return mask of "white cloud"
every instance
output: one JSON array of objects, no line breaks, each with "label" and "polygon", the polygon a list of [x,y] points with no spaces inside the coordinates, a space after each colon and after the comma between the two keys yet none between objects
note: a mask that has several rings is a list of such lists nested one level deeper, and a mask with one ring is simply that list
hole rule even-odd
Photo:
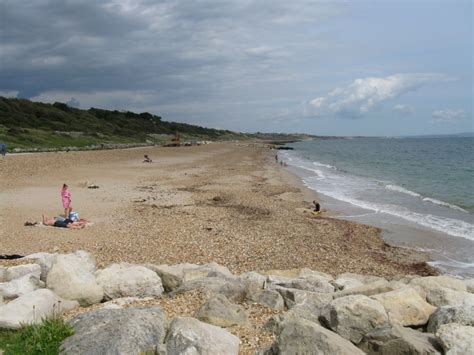
[{"label": "white cloud", "polygon": [[307,103],[305,109],[305,114],[309,116],[316,116],[337,115],[353,117],[357,117],[368,112],[381,103],[422,87],[431,85],[436,83],[450,81],[451,79],[445,75],[433,73],[411,73],[407,74],[396,74],[385,77],[372,77],[357,79],[345,88],[338,88],[330,92],[325,96],[315,98]]},{"label": "white cloud", "polygon": [[0,96],[8,98],[17,98],[18,96],[19,91],[11,90],[5,91],[1,91],[0,89]]},{"label": "white cloud", "polygon": [[392,110],[398,113],[403,115],[407,115],[413,113],[414,111],[414,107],[410,105],[402,104],[398,104],[394,106],[393,106]]},{"label": "white cloud", "polygon": [[432,123],[452,123],[457,122],[466,118],[466,115],[464,111],[460,109],[455,110],[453,109],[448,109],[444,110],[436,110],[432,112],[432,116],[433,118]]}]

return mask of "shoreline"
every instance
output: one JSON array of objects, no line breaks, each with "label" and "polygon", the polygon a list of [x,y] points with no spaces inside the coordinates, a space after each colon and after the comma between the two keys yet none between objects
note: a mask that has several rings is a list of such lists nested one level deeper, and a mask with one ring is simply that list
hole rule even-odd
[{"label": "shoreline", "polygon": [[[99,267],[115,262],[150,262],[158,264],[186,262],[201,264],[214,261],[238,273],[253,270],[286,269],[305,267],[330,273],[353,272],[378,275],[391,278],[407,274],[431,275],[437,272],[424,263],[427,255],[404,249],[390,246],[381,239],[379,229],[361,224],[337,219],[332,214],[314,219],[304,213],[304,200],[311,201],[314,195],[290,172],[275,166],[271,151],[262,144],[242,142],[238,143],[218,143],[198,147],[164,148],[138,148],[131,150],[76,152],[58,155],[54,153],[11,157],[1,173],[5,188],[0,193],[0,241],[3,249],[0,254],[18,254],[25,255],[40,251],[61,253],[84,249],[96,255]],[[57,228],[24,227],[23,222],[45,213],[50,215],[60,212],[57,187],[67,180],[72,188],[73,202],[81,216],[91,220],[95,224],[83,230],[74,231]],[[154,164],[145,165],[141,162],[144,151],[154,159]],[[95,191],[83,187],[86,181],[97,184],[100,188]]]}]

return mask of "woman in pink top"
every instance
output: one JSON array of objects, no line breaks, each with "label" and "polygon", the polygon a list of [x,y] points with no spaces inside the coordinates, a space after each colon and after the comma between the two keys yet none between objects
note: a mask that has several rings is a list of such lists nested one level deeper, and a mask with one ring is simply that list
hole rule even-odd
[{"label": "woman in pink top", "polygon": [[61,195],[62,203],[64,208],[65,214],[65,218],[69,220],[69,216],[72,209],[71,202],[71,194],[69,190],[68,191],[68,186],[67,184],[63,184],[63,186],[61,190]]}]

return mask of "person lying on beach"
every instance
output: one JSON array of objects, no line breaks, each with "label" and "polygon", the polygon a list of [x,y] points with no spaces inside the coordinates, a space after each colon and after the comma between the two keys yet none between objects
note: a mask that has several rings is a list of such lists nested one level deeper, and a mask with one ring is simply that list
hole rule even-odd
[{"label": "person lying on beach", "polygon": [[152,163],[152,159],[147,155],[144,155],[144,159],[143,162],[146,163]]},{"label": "person lying on beach", "polygon": [[65,228],[77,229],[81,229],[85,227],[87,223],[87,221],[83,219],[73,222],[72,220],[59,218],[57,217],[49,218],[43,214],[42,217],[42,221],[44,225],[49,226]]}]

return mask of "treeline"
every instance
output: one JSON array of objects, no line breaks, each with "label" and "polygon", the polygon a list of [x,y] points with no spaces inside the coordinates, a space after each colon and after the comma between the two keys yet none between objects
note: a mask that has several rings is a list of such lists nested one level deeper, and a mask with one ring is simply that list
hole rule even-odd
[{"label": "treeline", "polygon": [[226,130],[220,130],[182,123],[162,121],[161,117],[146,112],[142,113],[137,113],[126,111],[108,110],[93,108],[86,110],[71,107],[63,103],[57,102],[53,104],[34,102],[24,99],[16,99],[0,97],[0,125],[4,126],[9,134],[14,135],[23,132],[27,129],[56,132],[82,132],[86,135],[94,136],[94,135],[132,138],[140,141],[145,140],[149,134],[173,134],[177,132],[194,136],[208,137],[210,139],[218,139],[224,136],[240,134]]}]

